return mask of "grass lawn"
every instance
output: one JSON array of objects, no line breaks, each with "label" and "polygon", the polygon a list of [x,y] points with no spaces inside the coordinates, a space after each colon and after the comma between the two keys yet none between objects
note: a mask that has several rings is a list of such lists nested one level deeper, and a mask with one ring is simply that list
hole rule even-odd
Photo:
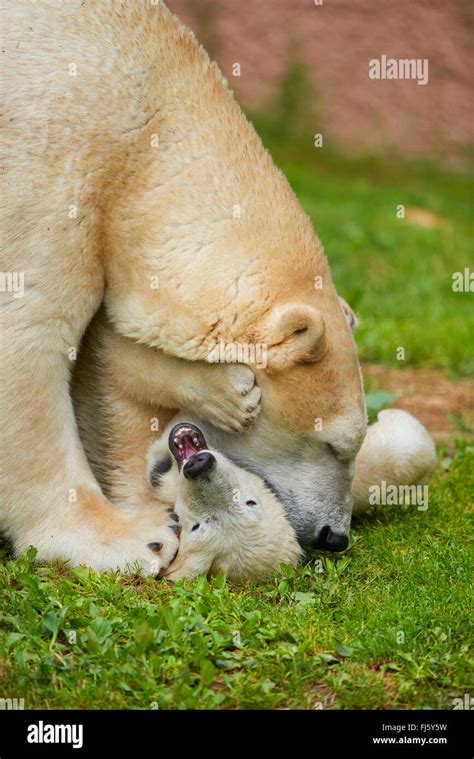
[{"label": "grass lawn", "polygon": [[[459,440],[454,457],[439,449],[440,467],[429,488],[429,509],[420,512],[413,506],[383,506],[354,522],[350,548],[341,556],[317,554],[297,570],[285,568],[282,576],[257,585],[233,586],[222,577],[170,585],[135,577],[103,576],[83,568],[70,570],[62,566],[36,566],[32,549],[14,562],[4,546],[0,561],[0,671],[2,684],[0,697],[25,698],[25,708],[121,708],[125,709],[210,708],[452,708],[452,699],[472,690],[469,662],[468,506],[473,503],[473,446]],[[425,168],[320,158],[316,150],[302,159],[275,143],[267,139],[325,244],[337,287],[362,318],[357,336],[362,359],[398,366],[396,348],[405,348],[405,364],[442,367],[453,377],[471,374],[473,365],[468,342],[474,331],[471,294],[452,292],[452,272],[464,270],[473,233],[469,218],[469,186],[466,179]],[[441,226],[426,229],[395,217],[398,204],[433,211]]]},{"label": "grass lawn", "polygon": [[422,513],[414,507],[386,507],[355,523],[350,548],[340,557],[319,555],[297,570],[285,568],[285,576],[256,585],[232,586],[221,577],[181,583],[173,587],[147,579],[102,576],[86,569],[35,566],[31,554],[0,565],[2,592],[2,691],[6,695],[25,699],[25,708],[120,708],[124,709],[177,708],[452,708],[452,699],[469,691],[469,635],[468,520],[465,510],[473,484],[473,452],[460,447],[454,460],[446,463],[430,487],[429,509]]}]

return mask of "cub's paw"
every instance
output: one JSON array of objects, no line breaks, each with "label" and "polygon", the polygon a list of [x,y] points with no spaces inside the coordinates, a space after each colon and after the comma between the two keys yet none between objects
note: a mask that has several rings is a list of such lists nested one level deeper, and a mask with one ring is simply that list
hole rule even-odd
[{"label": "cub's paw", "polygon": [[195,393],[194,402],[189,403],[189,410],[222,430],[239,432],[250,427],[260,412],[261,408],[261,392],[256,383],[255,374],[248,366],[241,364],[210,364],[204,368],[205,374],[202,379],[202,386]]},{"label": "cub's paw", "polygon": [[179,547],[179,540],[181,533],[181,527],[178,517],[174,511],[168,510],[162,518],[162,525],[151,532],[144,523],[139,529],[145,539],[145,532],[148,536],[153,535],[152,539],[145,543],[147,561],[139,560],[142,571],[146,574],[159,577],[164,573],[176,557]]}]

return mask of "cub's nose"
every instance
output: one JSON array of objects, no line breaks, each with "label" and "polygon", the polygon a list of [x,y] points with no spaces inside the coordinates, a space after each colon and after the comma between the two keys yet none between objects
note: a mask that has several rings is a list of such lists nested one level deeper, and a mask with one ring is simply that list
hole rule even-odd
[{"label": "cub's nose", "polygon": [[202,451],[191,456],[183,466],[183,473],[186,478],[191,479],[195,479],[212,468],[215,464],[216,460],[213,454],[207,451]]},{"label": "cub's nose", "polygon": [[324,526],[319,533],[313,546],[315,548],[328,551],[339,552],[344,550],[347,548],[349,540],[346,534],[333,532],[329,526]]}]

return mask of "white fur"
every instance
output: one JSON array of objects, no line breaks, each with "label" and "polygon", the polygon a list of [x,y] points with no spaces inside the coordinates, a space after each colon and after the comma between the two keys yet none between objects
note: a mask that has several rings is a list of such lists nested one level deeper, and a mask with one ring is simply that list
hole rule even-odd
[{"label": "white fur", "polygon": [[[182,524],[179,553],[165,574],[171,579],[214,573],[222,569],[233,580],[257,579],[276,570],[280,563],[295,564],[302,554],[293,529],[285,517],[283,506],[259,477],[237,466],[215,449],[209,448],[218,462],[210,477],[187,480],[174,461],[171,470],[162,476],[158,490],[158,497],[168,503],[173,504]],[[436,458],[434,443],[424,426],[406,411],[391,409],[379,413],[377,422],[370,426],[360,452],[356,459],[356,471],[353,485],[354,511],[359,514],[368,506],[368,488],[384,480],[389,484],[419,484],[427,481],[435,468]],[[167,444],[169,429],[178,422],[188,420],[202,427],[200,420],[178,415],[171,423],[161,438],[152,445],[148,453],[148,474],[149,478],[157,460],[169,455]],[[246,505],[249,500],[256,501],[253,506]]]},{"label": "white fur", "polygon": [[436,467],[436,452],[434,442],[425,427],[414,417],[406,411],[395,409],[388,409],[380,412],[377,421],[368,427],[366,438],[356,459],[356,469],[353,487],[353,514],[359,514],[367,508],[369,501],[369,488],[384,481],[389,485],[414,485],[426,483]]},{"label": "white fur", "polygon": [[[19,552],[31,542],[39,548],[38,559],[70,559],[100,568],[121,568],[136,560],[145,567],[148,542],[164,542],[162,565],[177,547],[165,513],[155,509],[145,493],[141,523],[128,520],[101,493],[79,437],[69,388],[75,353],[102,302],[116,333],[175,358],[205,362],[215,342],[250,344],[268,342],[269,364],[256,379],[265,400],[253,431],[262,451],[272,444],[277,459],[299,457],[299,444],[304,445],[305,483],[297,467],[288,469],[287,497],[294,502],[295,521],[311,541],[323,524],[347,525],[350,513],[350,463],[334,467],[316,433],[313,421],[321,416],[327,429],[339,419],[339,438],[352,440],[354,456],[365,431],[363,395],[355,346],[340,306],[323,249],[284,175],[277,169],[233,97],[224,78],[188,30],[160,3],[126,0],[107,2],[9,0],[2,12],[5,117],[1,145],[6,181],[1,193],[3,245],[0,269],[25,274],[24,298],[2,292],[1,428],[3,437],[0,525]],[[231,404],[223,422],[245,422],[247,402]],[[135,498],[134,483],[124,478],[119,483],[127,505]],[[125,460],[142,453],[135,439],[123,448]],[[254,463],[265,477],[270,451]],[[134,404],[143,415],[155,400],[150,397]],[[258,414],[259,388],[249,395]],[[311,498],[320,474],[320,499]],[[121,379],[109,375],[103,379],[106,387]],[[322,289],[314,288],[315,276],[324,282]]]}]

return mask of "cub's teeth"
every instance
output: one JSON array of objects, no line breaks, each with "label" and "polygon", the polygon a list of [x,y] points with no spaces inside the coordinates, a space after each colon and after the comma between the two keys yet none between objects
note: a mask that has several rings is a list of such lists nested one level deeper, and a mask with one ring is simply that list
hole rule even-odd
[{"label": "cub's teeth", "polygon": [[193,438],[193,443],[197,446],[199,443],[198,438],[196,437]]}]

